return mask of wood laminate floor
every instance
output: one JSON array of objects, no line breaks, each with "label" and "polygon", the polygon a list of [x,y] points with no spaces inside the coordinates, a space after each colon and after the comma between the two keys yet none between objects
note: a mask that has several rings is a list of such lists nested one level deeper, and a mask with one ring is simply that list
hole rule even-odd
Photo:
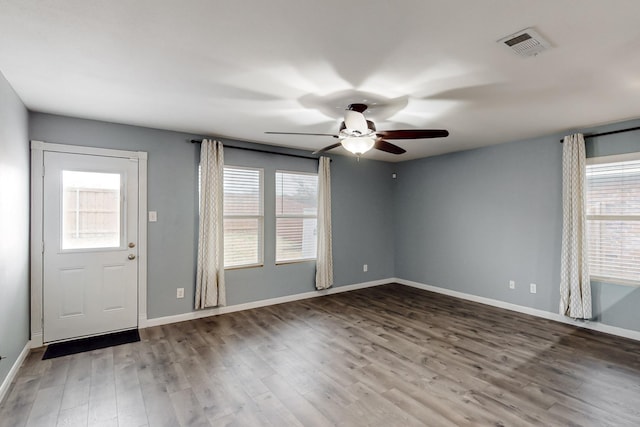
[{"label": "wood laminate floor", "polygon": [[31,352],[0,409],[0,426],[331,426],[390,426],[537,425],[640,426],[640,343],[395,284],[383,286],[141,330],[142,342],[43,361],[41,350]]}]

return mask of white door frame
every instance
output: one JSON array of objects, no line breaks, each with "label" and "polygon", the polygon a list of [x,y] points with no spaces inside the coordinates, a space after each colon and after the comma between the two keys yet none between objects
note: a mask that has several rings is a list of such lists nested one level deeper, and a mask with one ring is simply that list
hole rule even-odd
[{"label": "white door frame", "polygon": [[30,241],[31,263],[31,347],[43,347],[43,208],[43,199],[44,155],[45,151],[127,158],[138,160],[138,167],[139,194],[138,207],[139,211],[138,222],[138,326],[143,328],[147,317],[147,225],[146,219],[147,205],[147,152],[140,152],[68,145],[31,140],[31,237]]}]

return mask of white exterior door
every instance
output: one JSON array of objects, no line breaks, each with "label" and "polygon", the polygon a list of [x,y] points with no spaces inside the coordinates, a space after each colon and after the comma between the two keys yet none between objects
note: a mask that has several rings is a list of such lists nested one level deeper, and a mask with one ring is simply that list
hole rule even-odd
[{"label": "white exterior door", "polygon": [[44,152],[43,208],[43,330],[45,343],[136,328],[138,319],[138,159],[57,152]]}]

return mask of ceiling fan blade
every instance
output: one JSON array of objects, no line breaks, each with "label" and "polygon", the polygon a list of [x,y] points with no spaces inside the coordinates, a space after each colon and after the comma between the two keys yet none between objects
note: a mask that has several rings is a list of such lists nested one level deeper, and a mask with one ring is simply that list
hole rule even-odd
[{"label": "ceiling fan blade", "polygon": [[375,144],[374,147],[376,149],[393,154],[402,154],[406,152],[406,150],[396,145],[382,139],[378,139]]},{"label": "ceiling fan blade", "polygon": [[367,110],[368,106],[365,104],[357,103],[352,104],[348,105],[347,110],[354,111],[361,113],[362,113]]},{"label": "ceiling fan blade", "polygon": [[377,134],[379,137],[387,139],[412,139],[435,138],[439,138],[446,137],[450,134],[447,130],[441,129],[414,129],[412,130],[398,130],[378,131]]},{"label": "ceiling fan blade", "polygon": [[315,133],[307,133],[287,132],[265,132],[265,134],[269,134],[290,135],[297,135],[318,136],[329,136],[334,138],[338,138],[338,135],[333,134]]},{"label": "ceiling fan blade", "polygon": [[367,132],[368,126],[367,121],[362,113],[352,110],[345,110],[345,117],[344,121],[347,129],[358,131],[364,134],[366,130]]},{"label": "ceiling fan blade", "polygon": [[333,149],[339,146],[341,146],[341,142],[340,142],[333,144],[318,150],[315,151],[311,154],[320,154]]}]

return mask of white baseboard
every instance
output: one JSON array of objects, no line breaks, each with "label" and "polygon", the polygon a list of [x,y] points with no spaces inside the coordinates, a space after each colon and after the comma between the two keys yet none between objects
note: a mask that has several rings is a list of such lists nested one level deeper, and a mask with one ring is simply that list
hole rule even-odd
[{"label": "white baseboard", "polygon": [[138,324],[140,329],[168,324],[239,311],[262,307],[306,299],[360,289],[391,283],[396,279],[384,279],[349,285],[340,286],[318,291],[312,291],[291,295],[235,305],[218,307],[164,317],[148,319],[141,318]]},{"label": "white baseboard", "polygon": [[0,386],[0,404],[2,403],[11,385],[24,361],[29,353],[31,346],[31,342],[28,340],[25,346]]},{"label": "white baseboard", "polygon": [[457,291],[398,278],[393,278],[394,282],[420,289],[447,295],[458,298],[526,314],[559,322],[572,325],[581,328],[589,329],[614,335],[635,340],[640,341],[640,331],[636,331],[609,325],[594,321],[577,321],[559,314],[493,299],[478,296]]},{"label": "white baseboard", "polygon": [[360,289],[391,283],[397,283],[462,299],[476,302],[563,323],[582,328],[593,330],[640,341],[640,331],[636,331],[609,325],[594,321],[577,321],[559,314],[484,297],[398,278],[385,279],[342,286],[320,291],[314,291],[229,306],[219,307],[152,319],[147,319],[141,316],[139,326],[141,328],[157,326],[239,311],[279,304]]}]

